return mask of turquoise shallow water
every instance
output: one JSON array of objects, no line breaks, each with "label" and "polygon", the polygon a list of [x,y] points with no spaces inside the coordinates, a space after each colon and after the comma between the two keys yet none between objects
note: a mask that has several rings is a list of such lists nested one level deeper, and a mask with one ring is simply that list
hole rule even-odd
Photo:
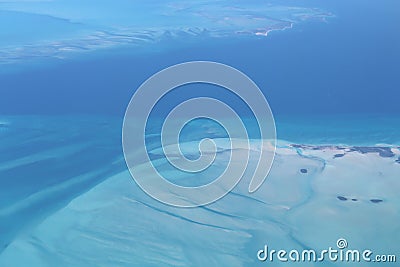
[{"label": "turquoise shallow water", "polygon": [[399,145],[399,139],[400,133],[397,125],[399,125],[399,116],[395,115],[387,115],[365,114],[361,115],[349,114],[341,114],[339,115],[323,115],[317,116],[313,115],[305,116],[284,116],[276,118],[277,126],[278,138],[298,143],[313,144],[321,145],[326,144],[339,144],[361,146],[371,146],[380,144],[395,145]]},{"label": "turquoise shallow water", "polygon": [[[69,220],[85,224],[85,219],[80,216],[100,216],[96,227],[101,227],[109,214],[105,211],[96,211],[102,207],[115,204],[91,204],[110,198],[109,194],[116,195],[110,201],[124,200],[124,194],[128,194],[130,200],[145,206],[150,205],[155,209],[153,216],[160,216],[157,212],[165,212],[166,206],[155,201],[139,191],[136,185],[127,173],[121,149],[121,119],[115,117],[73,116],[3,116],[1,136],[2,148],[0,168],[2,188],[9,188],[2,192],[0,213],[2,226],[3,248],[7,251],[0,260],[7,263],[14,259],[11,253],[24,253],[32,256],[37,247],[27,248],[16,245],[24,241],[23,236],[31,236],[32,229],[43,227],[51,230],[34,234],[36,239],[46,239],[41,241],[42,245],[53,244],[43,236],[53,236],[58,234],[60,221],[51,223],[51,227],[41,225],[49,220],[57,220],[58,214],[67,212],[71,204],[81,200],[72,200],[84,198],[88,191],[94,200],[85,200],[82,207],[87,207],[87,212],[67,216]],[[286,203],[294,196],[274,196],[270,191],[271,187],[277,190],[306,190],[295,198],[293,205],[307,204],[313,206],[312,202],[306,201],[316,189],[323,198],[330,196],[333,202],[327,205],[340,209],[341,201],[336,197],[356,198],[366,204],[372,199],[383,199],[389,205],[397,205],[397,200],[392,198],[390,192],[380,186],[386,185],[386,179],[392,179],[387,185],[394,189],[398,186],[395,178],[400,166],[396,161],[400,157],[399,144],[394,138],[400,135],[391,126],[382,134],[382,125],[390,126],[396,124],[397,119],[379,116],[369,117],[338,118],[336,122],[331,118],[319,117],[296,118],[296,117],[277,118],[277,134],[282,140],[278,142],[278,154],[275,165],[287,168],[288,174],[279,167],[275,168],[261,191],[255,195],[258,200],[253,203],[251,195],[247,205],[256,207],[261,202],[271,203],[259,209],[274,209]],[[201,138],[205,133],[218,139],[225,136],[216,125],[199,121],[189,131],[183,132],[182,141],[187,142]],[[186,177],[176,172],[166,176],[179,184],[183,181],[185,185],[193,185],[210,181],[220,172],[219,168],[224,166],[225,157],[223,154],[218,160],[217,168],[202,176]],[[320,193],[311,180],[304,180],[301,186],[291,179],[301,174],[300,169],[308,169],[308,175],[317,175],[315,182],[320,183],[320,179],[339,179],[328,193]],[[371,149],[378,147],[388,147],[394,151],[393,155],[380,158],[378,151],[363,155],[359,152],[352,152],[348,155],[334,160],[334,155],[344,155],[342,150],[335,149],[338,144],[342,147],[367,146]],[[217,218],[211,212],[209,219],[202,214],[203,209],[187,211],[167,208],[174,217],[189,212],[189,217],[196,216],[181,226],[190,230],[192,223],[208,223]],[[261,245],[263,235],[267,242],[275,243],[275,237],[265,237],[272,225],[252,237],[240,257],[254,262],[252,254],[256,244]],[[327,156],[311,149],[309,153],[314,156],[295,159],[297,148],[291,147],[292,154],[283,151],[291,144],[300,144],[307,151],[306,144],[322,150]],[[131,223],[119,222],[120,232],[130,231],[153,223],[124,218]],[[251,215],[245,215],[243,209],[238,209],[236,215],[226,222],[221,222],[220,226],[225,228],[235,222],[235,216],[246,216],[250,227],[253,216],[260,219],[264,215],[255,211]],[[216,203],[204,211],[227,213],[227,209],[220,206],[231,203],[234,193],[226,197],[221,204]],[[306,246],[321,246],[332,239],[308,240],[301,237],[299,242],[310,242]],[[78,257],[70,255],[77,266],[86,266],[87,255],[82,254]],[[326,235],[333,239],[336,234],[343,234],[344,228],[332,229],[327,225]],[[363,184],[362,188],[347,187],[348,183],[339,182],[346,177],[355,183]],[[137,256],[130,258],[124,255],[129,263],[139,262],[148,258]],[[247,199],[243,184],[233,191]],[[375,171],[384,179],[379,187],[375,187]],[[119,174],[117,185],[107,185],[114,182],[102,182],[110,179],[115,174]],[[353,141],[354,134],[361,134],[366,138],[361,142]],[[53,259],[44,257],[45,262],[61,261],[56,254]],[[175,242],[168,236],[176,231],[172,228],[170,233],[165,233],[167,242]],[[326,165],[336,168],[338,173],[324,170]],[[279,218],[272,214],[265,222],[273,222]],[[298,246],[298,241],[288,241],[285,246]],[[98,233],[92,238],[102,238],[103,230],[97,229]],[[191,261],[202,262],[188,256],[190,258],[178,260],[182,262]],[[100,250],[105,248],[99,243],[95,246],[90,244],[91,250],[96,247]],[[191,246],[180,240],[175,246]],[[208,254],[207,249],[203,246],[199,255]],[[122,181],[125,193],[118,193],[122,188],[117,187]],[[149,232],[140,238],[156,237]],[[171,260],[170,255],[160,261],[165,263]],[[68,250],[76,246],[71,244],[62,249]],[[305,227],[305,232],[308,226],[300,224],[294,224],[298,227]],[[349,229],[358,225],[348,222]],[[351,233],[353,240],[357,240],[357,234]],[[367,161],[376,162],[372,165],[364,165]],[[171,224],[170,219],[166,219],[163,224]],[[194,151],[188,151],[196,155],[197,148],[193,147]],[[108,193],[94,193],[105,189]],[[223,238],[227,241],[233,236],[229,235]],[[91,189],[98,184],[102,189]],[[217,262],[227,259],[216,257]],[[70,231],[70,226],[61,226],[68,227],[62,231]],[[390,213],[386,215],[390,217],[398,213]],[[312,174],[315,163],[316,174]],[[336,216],[350,216],[340,213]],[[305,235],[301,230],[297,235]],[[375,228],[377,234],[382,230]],[[388,225],[388,232],[393,227]],[[82,246],[85,241],[78,241]],[[239,237],[238,242],[245,241]],[[120,244],[115,239],[114,244]],[[287,180],[280,180],[287,176]],[[58,243],[51,246],[58,247]],[[137,246],[129,245],[133,249]],[[356,206],[354,212],[358,212]]]},{"label": "turquoise shallow water", "polygon": [[[126,170],[121,149],[121,120],[115,117],[73,116],[9,116],[2,119],[1,187],[9,190],[2,191],[0,212],[2,235],[2,250],[0,262],[6,265],[24,266],[28,262],[34,266],[48,266],[54,262],[61,266],[81,266],[110,264],[120,266],[156,266],[202,265],[212,261],[214,266],[226,265],[253,266],[257,263],[255,253],[267,243],[270,247],[292,249],[322,249],[334,245],[338,237],[345,237],[352,248],[364,248],[366,243],[376,253],[396,253],[392,241],[398,239],[398,200],[400,146],[396,144],[373,146],[385,139],[387,135],[377,135],[369,123],[365,125],[359,117],[356,123],[348,123],[337,132],[337,125],[344,126],[346,121],[338,120],[331,129],[323,127],[326,139],[316,138],[316,125],[327,121],[315,118],[300,124],[300,120],[277,119],[278,136],[286,136],[287,141],[279,141],[276,158],[271,172],[263,186],[255,194],[248,194],[247,189],[249,178],[245,177],[233,191],[221,200],[205,207],[189,209],[171,207],[152,199],[139,189]],[[223,149],[212,172],[194,177],[175,171],[168,177],[177,184],[194,185],[200,181],[207,182],[225,166],[229,149],[223,147],[224,142],[219,145]],[[203,127],[182,133],[187,155],[197,155],[197,146],[188,142],[202,136],[201,132],[213,133],[216,138],[220,137],[216,128],[208,127],[206,123],[197,122]],[[361,132],[370,139],[368,143],[349,145],[352,140],[344,137]],[[333,266],[328,262],[315,264]],[[161,163],[159,171],[166,171]],[[385,123],[394,120],[386,117]],[[250,142],[257,146],[257,139]],[[26,257],[16,257],[22,253]]]}]

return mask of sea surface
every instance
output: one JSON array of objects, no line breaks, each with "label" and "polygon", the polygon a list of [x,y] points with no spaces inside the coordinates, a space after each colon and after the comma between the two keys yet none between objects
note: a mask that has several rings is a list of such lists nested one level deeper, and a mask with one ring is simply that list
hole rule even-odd
[{"label": "sea surface", "polygon": [[[0,1],[0,113],[0,266],[78,266],[283,266],[292,263],[278,262],[259,262],[256,252],[267,245],[272,249],[325,249],[335,247],[338,239],[345,238],[352,249],[370,249],[376,254],[397,255],[397,262],[385,263],[386,266],[399,266],[400,222],[400,82],[398,78],[400,57],[400,4],[396,1],[329,1],[231,1],[171,2],[151,1],[134,4],[127,0],[112,5],[105,1],[81,3],[73,1]],[[251,177],[247,173],[234,190],[218,201],[206,206],[189,209],[168,206],[152,198],[142,191],[132,178],[125,163],[122,146],[122,128],[125,111],[133,94],[146,79],[165,68],[180,63],[197,60],[220,62],[242,71],[256,83],[267,99],[275,119],[277,139],[276,155],[270,174],[257,192],[249,194],[247,188]],[[167,168],[160,149],[160,127],[168,111],[179,103],[193,97],[214,97],[233,106],[248,128],[252,155],[261,149],[258,130],[249,108],[237,98],[213,86],[197,84],[166,96],[148,122],[146,141],[156,167],[174,183],[190,186],[211,182],[230,163],[228,153],[236,149],[226,145],[228,135],[219,125],[206,120],[198,120],[183,130],[180,138],[187,157],[198,158],[198,140],[213,137],[220,150],[215,167],[205,174],[194,176]],[[347,266],[348,262],[311,262],[306,266]],[[375,266],[374,262],[350,263],[355,266]]]}]

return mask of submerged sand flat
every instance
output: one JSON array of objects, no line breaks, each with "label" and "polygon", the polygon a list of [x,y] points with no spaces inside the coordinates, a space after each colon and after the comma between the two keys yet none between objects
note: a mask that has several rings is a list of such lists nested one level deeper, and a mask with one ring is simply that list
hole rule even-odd
[{"label": "submerged sand flat", "polygon": [[[398,147],[363,147],[295,145],[286,143],[278,147],[275,161],[270,174],[259,190],[251,195],[247,191],[249,179],[245,177],[232,192],[217,202],[204,207],[185,209],[168,206],[154,200],[141,191],[126,171],[113,176],[73,200],[69,204],[13,240],[0,255],[0,266],[252,266],[256,265],[283,266],[291,263],[271,262],[257,262],[257,251],[266,245],[274,249],[311,249],[321,250],[336,246],[338,238],[345,238],[352,249],[368,249],[380,254],[396,254],[400,237],[400,168]],[[307,263],[307,266],[343,266],[341,262]],[[372,266],[377,264],[370,262],[360,266]],[[229,157],[222,157],[218,160],[223,161]],[[180,175],[179,180],[186,178]]]},{"label": "submerged sand flat", "polygon": [[[257,2],[253,3],[249,2],[215,1],[165,1],[158,3],[154,1],[124,1],[116,5],[107,1],[86,2],[57,0],[58,1],[0,1],[0,63],[13,63],[38,58],[52,58],[63,59],[68,58],[71,52],[84,52],[127,45],[134,50],[147,44],[171,39],[201,37],[254,36],[267,36],[269,32],[276,30],[284,30],[304,21],[316,20],[324,22],[333,15],[323,10],[313,8],[267,4]],[[13,32],[7,27],[1,25],[13,25]],[[93,13],[93,4],[97,6]],[[237,5],[244,6],[240,9]]]}]

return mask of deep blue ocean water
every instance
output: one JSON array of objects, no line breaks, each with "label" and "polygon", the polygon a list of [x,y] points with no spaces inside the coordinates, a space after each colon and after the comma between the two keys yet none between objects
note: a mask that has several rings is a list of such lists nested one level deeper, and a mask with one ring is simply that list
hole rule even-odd
[{"label": "deep blue ocean water", "polygon": [[[242,71],[255,81],[265,94],[275,114],[343,114],[350,113],[363,114],[367,113],[398,114],[400,110],[397,97],[399,85],[398,70],[400,35],[397,27],[399,19],[395,12],[398,4],[394,1],[364,3],[359,1],[359,13],[349,9],[345,2],[340,1],[331,6],[325,2],[322,6],[318,1],[313,5],[324,8],[336,15],[326,23],[308,22],[297,25],[292,29],[279,32],[271,32],[269,38],[250,37],[213,39],[201,38],[190,40],[167,40],[158,44],[152,44],[147,48],[122,48],[115,50],[101,50],[92,55],[79,54],[68,60],[44,60],[24,70],[24,62],[17,66],[2,66],[2,72],[15,68],[20,69],[13,73],[3,73],[0,78],[3,97],[0,100],[1,114],[101,114],[122,116],[129,100],[136,88],[151,75],[170,65],[195,60],[209,60],[228,64]],[[156,46],[167,47],[162,49]]]},{"label": "deep blue ocean water", "polygon": [[[242,71],[255,81],[267,98],[277,121],[279,138],[286,140],[309,142],[333,138],[329,133],[342,132],[339,142],[348,143],[389,143],[398,141],[397,120],[400,110],[398,103],[399,90],[398,65],[400,57],[400,34],[397,27],[399,19],[394,10],[398,4],[394,1],[387,1],[383,4],[358,2],[360,12],[354,12],[342,0],[333,5],[316,1],[306,5],[322,7],[336,15],[323,23],[314,21],[302,23],[289,30],[272,32],[269,37],[236,37],[211,39],[198,37],[165,40],[159,43],[137,48],[122,47],[89,53],[82,53],[65,60],[49,59],[39,59],[35,62],[21,63],[17,65],[3,65],[0,80],[2,95],[0,102],[0,112],[4,115],[106,115],[122,118],[131,96],[144,80],[163,68],[182,62],[197,60],[208,60],[228,64]],[[216,98],[224,93],[200,85],[196,90],[180,92],[169,97],[178,103],[192,96],[211,95]],[[360,132],[359,137],[345,131]],[[248,110],[242,108],[245,117]],[[388,130],[381,131],[382,127]]]}]

